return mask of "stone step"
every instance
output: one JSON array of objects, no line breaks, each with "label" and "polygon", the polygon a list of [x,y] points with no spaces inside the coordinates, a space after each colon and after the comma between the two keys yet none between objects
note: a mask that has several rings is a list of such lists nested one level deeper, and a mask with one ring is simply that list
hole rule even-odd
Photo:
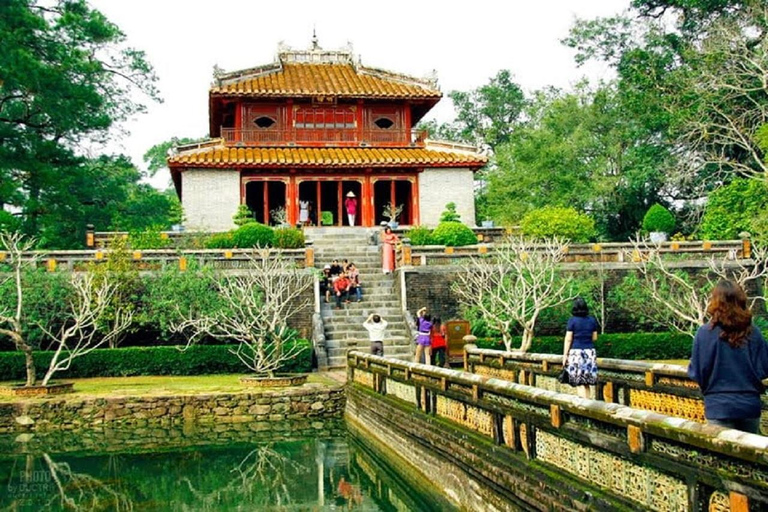
[{"label": "stone step", "polygon": [[[329,359],[346,358],[348,351],[353,349],[365,351],[366,352],[370,350],[370,343],[363,345],[359,345],[355,347],[332,349],[328,349]],[[410,347],[400,346],[390,346],[384,345],[384,353],[388,356],[394,356],[398,355],[405,356],[409,356],[413,357]]]},{"label": "stone step", "polygon": [[[342,357],[329,358],[329,370],[342,370],[346,368],[346,363],[347,359],[346,354]],[[385,349],[385,356],[405,361],[413,361],[413,355],[409,354],[388,354]]]},{"label": "stone step", "polygon": [[329,325],[352,323],[358,323],[362,324],[371,314],[377,314],[384,318],[390,325],[404,324],[401,310],[398,308],[376,308],[362,309],[337,309],[321,312],[324,324]]}]

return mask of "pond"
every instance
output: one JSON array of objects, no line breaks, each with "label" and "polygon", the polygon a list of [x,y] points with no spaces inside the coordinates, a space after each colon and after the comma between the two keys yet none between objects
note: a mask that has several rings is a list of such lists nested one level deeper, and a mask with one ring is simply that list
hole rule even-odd
[{"label": "pond", "polygon": [[347,431],[340,421],[310,429],[289,425],[260,425],[257,429],[245,428],[237,432],[192,433],[179,429],[91,432],[12,437],[0,440],[0,510],[30,511],[49,510],[306,510],[426,511],[451,509],[450,505],[411,475],[400,474],[377,452]]}]

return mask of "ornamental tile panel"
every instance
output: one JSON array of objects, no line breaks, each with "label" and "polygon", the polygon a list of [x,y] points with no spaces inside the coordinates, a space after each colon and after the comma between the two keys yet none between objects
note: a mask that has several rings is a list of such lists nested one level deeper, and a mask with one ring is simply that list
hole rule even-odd
[{"label": "ornamental tile panel", "polygon": [[416,389],[415,387],[398,382],[391,379],[387,379],[386,384],[386,393],[387,395],[396,397],[408,403],[416,405],[417,401]]},{"label": "ornamental tile panel", "polygon": [[330,64],[284,63],[280,66],[256,75],[247,76],[212,87],[210,91],[211,95],[261,97],[271,98],[286,97],[308,97],[327,96],[357,98],[421,99],[439,99],[443,95],[438,89],[411,77],[393,76],[373,70],[348,64]]},{"label": "ornamental tile panel", "polygon": [[180,153],[168,159],[168,165],[175,168],[186,167],[230,167],[234,166],[249,167],[354,167],[430,166],[441,167],[468,167],[477,168],[485,165],[488,159],[474,154],[417,148],[400,149],[394,148],[260,148],[244,148],[216,146]]},{"label": "ornamental tile panel", "polygon": [[355,382],[370,388],[373,388],[373,374],[369,372],[363,371],[356,368],[354,371],[353,378],[354,382]]},{"label": "ornamental tile panel", "polygon": [[602,451],[538,430],[535,437],[537,459],[551,464],[573,475],[627,497],[653,510],[662,511],[682,511],[688,508],[688,494],[685,482],[648,467],[638,465],[609,453]]},{"label": "ornamental tile panel", "polygon": [[706,422],[704,414],[704,405],[701,399],[678,396],[664,393],[633,389],[629,389],[629,407],[651,411],[667,415],[691,420],[702,423]]}]

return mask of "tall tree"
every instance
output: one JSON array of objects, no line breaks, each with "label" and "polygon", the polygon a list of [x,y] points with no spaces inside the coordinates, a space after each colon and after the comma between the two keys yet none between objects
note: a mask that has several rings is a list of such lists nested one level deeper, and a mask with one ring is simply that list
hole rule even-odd
[{"label": "tall tree", "polygon": [[65,195],[72,176],[84,171],[84,158],[73,149],[89,142],[106,140],[108,131],[115,123],[144,110],[144,105],[135,99],[142,93],[157,101],[156,78],[143,53],[127,46],[124,34],[98,11],[91,8],[85,0],[6,0],[0,3],[0,41],[4,42],[0,56],[0,171],[0,205],[10,205],[21,211],[22,227],[29,233],[37,235],[41,228],[41,218],[50,206],[49,197]]}]

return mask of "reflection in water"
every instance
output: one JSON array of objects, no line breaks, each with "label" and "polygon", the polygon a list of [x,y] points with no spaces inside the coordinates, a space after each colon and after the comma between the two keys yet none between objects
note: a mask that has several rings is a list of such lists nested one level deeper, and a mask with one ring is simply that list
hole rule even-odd
[{"label": "reflection in water", "polygon": [[28,511],[47,510],[193,510],[197,511],[248,510],[401,510],[445,510],[444,504],[434,501],[432,492],[424,494],[410,486],[380,459],[356,441],[351,442],[343,431],[330,436],[264,441],[263,434],[250,443],[242,439],[228,444],[165,448],[154,444],[132,452],[103,454],[88,452],[56,454],[51,447],[36,446],[34,452],[0,456],[0,510]]}]

